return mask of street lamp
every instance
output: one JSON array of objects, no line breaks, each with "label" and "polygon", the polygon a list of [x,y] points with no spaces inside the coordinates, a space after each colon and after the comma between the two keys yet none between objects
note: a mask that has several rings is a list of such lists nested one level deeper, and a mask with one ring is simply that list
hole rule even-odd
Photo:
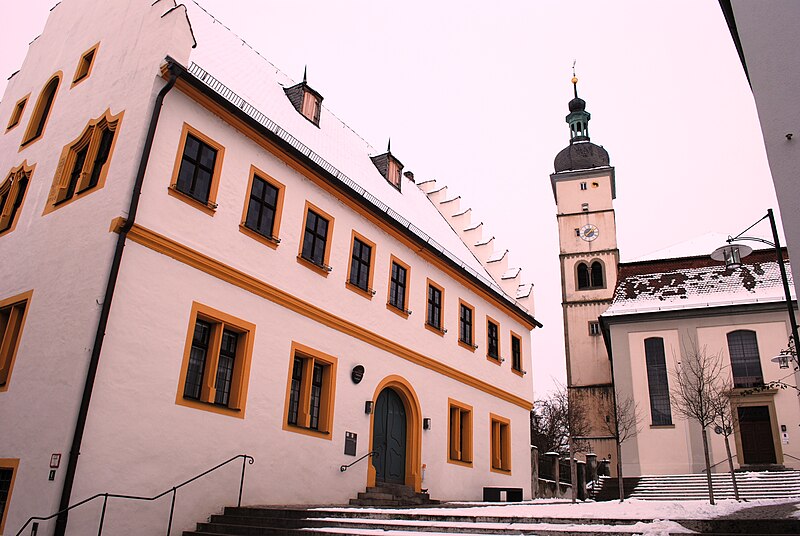
[{"label": "street lamp", "polygon": [[[754,241],[766,244],[774,248],[782,280],[786,304],[790,322],[791,332],[787,349],[781,351],[779,356],[774,357],[771,361],[778,362],[781,368],[789,368],[789,360],[797,361],[795,344],[798,340],[798,329],[782,252],[774,215],[772,209],[768,209],[767,214],[743,231],[734,237],[728,237],[727,244],[716,249],[711,255],[712,259],[725,262],[726,269],[734,269],[741,266],[741,259],[752,253],[752,248],[746,245],[733,243],[737,240],[748,241]],[[744,236],[748,231],[765,219],[769,219],[773,238],[772,242],[761,238]]]}]

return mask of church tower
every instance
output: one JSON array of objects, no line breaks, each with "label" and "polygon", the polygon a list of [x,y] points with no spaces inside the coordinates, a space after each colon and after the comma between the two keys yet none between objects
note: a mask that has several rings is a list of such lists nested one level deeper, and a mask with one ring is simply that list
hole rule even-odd
[{"label": "church tower", "polygon": [[613,436],[614,415],[611,364],[603,342],[598,318],[611,303],[617,279],[618,252],[613,200],[616,196],[614,168],[609,165],[609,156],[606,150],[590,141],[588,125],[591,115],[586,109],[586,102],[577,95],[577,78],[573,77],[574,97],[569,103],[569,113],[566,117],[570,133],[569,145],[557,154],[554,163],[555,171],[550,177],[556,202],[559,233],[563,315],[564,321],[568,387],[571,403],[582,407],[588,419],[589,430],[580,431],[598,458],[615,458],[616,448]]}]

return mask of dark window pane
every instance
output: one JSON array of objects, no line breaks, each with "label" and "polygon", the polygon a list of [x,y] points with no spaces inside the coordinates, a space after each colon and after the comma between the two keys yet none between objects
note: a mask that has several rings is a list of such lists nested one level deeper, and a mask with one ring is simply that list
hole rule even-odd
[{"label": "dark window pane", "polygon": [[323,365],[315,364],[313,370],[310,406],[310,422],[309,427],[315,430],[319,430],[319,421],[321,400],[323,381],[323,373],[324,369]]},{"label": "dark window pane", "polygon": [[70,175],[67,191],[63,199],[66,200],[72,198],[80,180],[88,151],[88,144],[80,150],[79,150],[76,156],[72,171]]},{"label": "dark window pane", "polygon": [[460,320],[459,324],[460,332],[459,337],[462,342],[471,345],[472,343],[472,310],[465,305],[461,304],[460,307]]},{"label": "dark window pane", "polygon": [[577,268],[578,288],[579,290],[586,289],[590,288],[589,270],[585,263],[580,263]]},{"label": "dark window pane", "polygon": [[318,265],[324,265],[327,236],[328,222],[326,219],[309,209],[307,214],[302,253],[301,254],[304,258]]},{"label": "dark window pane", "polygon": [[487,328],[488,349],[487,352],[490,357],[497,358],[498,356],[498,326],[492,322],[489,322]]},{"label": "dark window pane", "polygon": [[734,382],[734,387],[753,387],[763,384],[763,375],[761,366],[756,334],[754,331],[746,330],[738,330],[727,334],[728,347],[731,360],[731,365]]},{"label": "dark window pane", "polygon": [[180,191],[204,203],[208,203],[211,183],[213,175],[217,151],[193,136],[187,135],[176,188]]},{"label": "dark window pane", "polygon": [[210,324],[197,319],[195,326],[189,360],[184,389],[184,397],[192,399],[199,399],[201,394],[205,366],[208,349],[209,338],[211,329]]},{"label": "dark window pane", "polygon": [[512,368],[515,370],[521,370],[521,340],[513,335],[511,340],[512,344]]},{"label": "dark window pane", "polygon": [[215,403],[228,406],[232,381],[238,338],[238,334],[228,330],[223,331],[217,371],[215,388],[216,392],[215,399]]},{"label": "dark window pane", "polygon": [[255,175],[253,180],[246,218],[245,225],[249,228],[267,237],[272,237],[273,233],[278,189]]},{"label": "dark window pane", "polygon": [[298,419],[300,394],[303,377],[303,359],[295,357],[293,363],[292,377],[290,389],[290,395],[289,408],[287,422],[296,426]]},{"label": "dark window pane", "polygon": [[668,380],[663,339],[656,337],[644,340],[649,392],[650,394],[651,417],[653,425],[672,425]]},{"label": "dark window pane", "polygon": [[368,280],[371,256],[371,247],[354,237],[350,274],[350,283],[364,290],[368,290]]},{"label": "dark window pane", "polygon": [[3,521],[3,515],[7,504],[10,487],[13,474],[13,469],[7,468],[0,468],[0,526]]},{"label": "dark window pane", "polygon": [[603,268],[600,262],[596,261],[592,263],[591,270],[591,287],[601,287],[604,285]]},{"label": "dark window pane", "polygon": [[405,291],[406,269],[398,264],[396,263],[392,263],[392,272],[390,284],[390,304],[400,309],[405,310]]}]

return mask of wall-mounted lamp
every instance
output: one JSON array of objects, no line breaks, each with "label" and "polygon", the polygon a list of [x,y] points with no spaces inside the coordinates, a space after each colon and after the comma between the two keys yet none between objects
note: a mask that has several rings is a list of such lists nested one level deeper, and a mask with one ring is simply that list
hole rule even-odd
[{"label": "wall-mounted lamp", "polygon": [[365,402],[365,414],[372,414],[373,408],[373,400],[369,400]]},{"label": "wall-mounted lamp", "polygon": [[423,418],[423,429],[426,430],[431,430],[432,423],[431,422],[431,418]]}]

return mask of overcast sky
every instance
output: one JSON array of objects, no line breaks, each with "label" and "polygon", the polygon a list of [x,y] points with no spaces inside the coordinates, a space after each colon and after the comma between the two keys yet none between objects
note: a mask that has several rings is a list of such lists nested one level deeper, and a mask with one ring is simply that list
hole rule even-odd
[{"label": "overcast sky", "polygon": [[[534,383],[538,397],[551,387],[553,378],[564,381],[564,351],[555,205],[549,179],[556,153],[568,144],[567,103],[572,96],[571,65],[577,60],[578,90],[592,116],[589,129],[592,141],[605,147],[616,170],[618,243],[624,261],[709,232],[736,234],[761,217],[768,207],[777,208],[754,102],[717,0],[674,0],[670,2],[523,0],[494,2],[462,1],[355,1],[199,0],[203,6],[285,73],[299,81],[307,64],[309,84],[324,96],[324,105],[382,153],[391,136],[392,151],[419,180],[434,178],[462,197],[461,208],[470,207],[501,249],[510,249],[510,265],[523,268],[523,280],[535,283],[535,315],[545,326],[533,333]],[[3,1],[14,22],[0,34],[0,90],[5,90],[5,78],[21,67],[28,43],[40,33],[54,0]]]}]

